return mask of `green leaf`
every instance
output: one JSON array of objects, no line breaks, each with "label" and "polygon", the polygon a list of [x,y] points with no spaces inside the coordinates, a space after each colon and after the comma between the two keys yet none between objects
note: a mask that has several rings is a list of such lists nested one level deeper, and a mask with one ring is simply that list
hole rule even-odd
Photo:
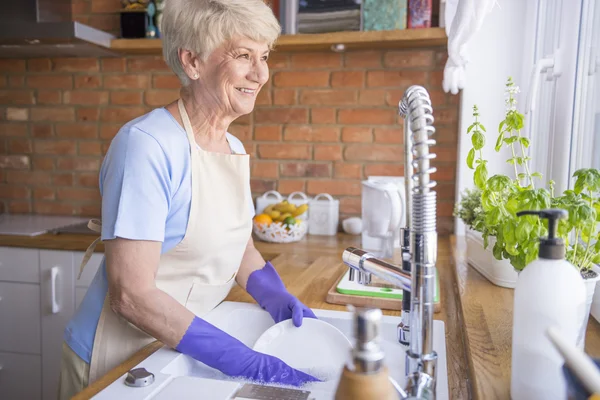
[{"label": "green leaf", "polygon": [[506,162],[513,165],[516,163],[516,157],[511,157],[513,158],[508,159]]},{"label": "green leaf", "polygon": [[524,160],[523,157],[517,157],[517,162],[519,165],[523,165]]},{"label": "green leaf", "polygon": [[501,150],[502,145],[504,138],[504,133],[501,133],[498,137],[497,141],[495,145],[495,151],[497,152]]},{"label": "green leaf", "polygon": [[506,120],[502,120],[504,121],[501,121],[498,128],[498,132],[501,133],[503,132],[503,127],[505,126],[506,122]]},{"label": "green leaf", "polygon": [[472,135],[471,139],[473,146],[476,150],[480,150],[484,147],[485,143],[485,138],[483,134],[477,131]]},{"label": "green leaf", "polygon": [[519,138],[516,136],[509,136],[511,137],[504,138],[504,142],[508,145],[510,145],[517,141]]},{"label": "green leaf", "polygon": [[486,187],[487,178],[488,174],[486,164],[484,163],[480,163],[475,170],[474,176],[474,180],[475,184],[479,189],[484,190]]},{"label": "green leaf", "polygon": [[470,125],[467,130],[467,134],[471,132],[476,126],[476,124],[474,123]]},{"label": "green leaf", "polygon": [[503,246],[498,242],[496,242],[493,248],[493,253],[494,257],[498,260],[502,260],[502,258]]},{"label": "green leaf", "polygon": [[494,192],[500,192],[506,189],[512,183],[511,179],[504,175],[495,175],[490,178],[489,179],[487,183],[487,187]]},{"label": "green leaf", "polygon": [[481,196],[481,202],[482,208],[486,211],[487,211],[491,210],[494,206],[494,205],[491,198],[491,192],[487,189],[482,191]]},{"label": "green leaf", "polygon": [[522,243],[528,240],[533,227],[527,220],[523,219],[521,219],[517,225],[516,232],[516,237],[518,241]]},{"label": "green leaf", "polygon": [[474,169],[473,163],[475,156],[475,149],[473,148],[471,148],[468,154],[467,159],[467,164],[470,169]]},{"label": "green leaf", "polygon": [[523,137],[519,138],[519,139],[522,145],[526,148],[528,148],[530,144],[529,138]]},{"label": "green leaf", "polygon": [[527,175],[524,173],[520,173],[519,172],[518,177],[520,180],[525,179]]},{"label": "green leaf", "polygon": [[542,174],[538,172],[535,172],[530,175],[533,177],[540,178],[540,179],[542,178]]}]

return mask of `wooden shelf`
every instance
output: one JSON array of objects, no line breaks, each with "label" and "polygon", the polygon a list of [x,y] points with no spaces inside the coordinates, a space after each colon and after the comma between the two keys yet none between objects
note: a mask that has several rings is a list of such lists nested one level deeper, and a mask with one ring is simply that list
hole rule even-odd
[{"label": "wooden shelf", "polygon": [[[413,29],[386,31],[358,31],[315,34],[282,35],[277,42],[275,48],[278,52],[301,51],[328,50],[333,46],[342,44],[346,49],[401,48],[428,47],[439,46],[447,44],[447,37],[444,28],[429,28],[425,29]],[[124,54],[160,54],[162,50],[162,44],[160,39],[114,39],[111,44],[111,49]]]}]

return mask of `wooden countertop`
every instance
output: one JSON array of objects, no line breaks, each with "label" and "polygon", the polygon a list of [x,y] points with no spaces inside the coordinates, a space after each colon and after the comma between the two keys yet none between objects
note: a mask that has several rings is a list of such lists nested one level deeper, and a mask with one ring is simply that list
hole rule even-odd
[{"label": "wooden countertop", "polygon": [[[97,235],[77,234],[54,234],[48,233],[43,235],[33,236],[0,235],[0,246],[44,249],[53,250],[80,251],[85,251],[88,247],[97,237]],[[104,245],[100,241],[96,247],[95,252],[104,252]]]},{"label": "wooden countertop", "polygon": [[[450,246],[456,271],[456,282],[458,286],[458,296],[464,327],[464,340],[467,356],[470,381],[473,398],[489,400],[510,399],[510,377],[511,373],[513,300],[514,290],[493,285],[482,275],[466,263],[466,243],[463,237],[452,237]],[[590,315],[586,337],[585,352],[593,357],[600,357],[600,324]]]},{"label": "wooden countertop", "polygon": [[[360,237],[341,234],[334,237],[316,236],[308,236],[300,242],[287,244],[274,244],[256,241],[256,246],[266,259],[270,259],[288,288],[288,290],[311,308],[346,311],[344,306],[325,303],[326,293],[346,268],[341,261],[341,255],[344,249],[350,246],[360,247]],[[445,237],[439,239],[438,257],[441,297],[441,312],[435,314],[434,319],[444,320],[446,330],[448,379],[451,399],[468,399],[467,365],[458,315],[459,307],[455,300],[456,285],[450,259],[449,239]],[[146,347],[119,366],[78,394],[74,399],[87,399],[96,394],[161,347],[161,343],[155,342]],[[225,300],[230,301],[238,301],[253,302],[250,296],[236,286]],[[391,311],[384,311],[385,315],[399,316],[399,312]]]}]

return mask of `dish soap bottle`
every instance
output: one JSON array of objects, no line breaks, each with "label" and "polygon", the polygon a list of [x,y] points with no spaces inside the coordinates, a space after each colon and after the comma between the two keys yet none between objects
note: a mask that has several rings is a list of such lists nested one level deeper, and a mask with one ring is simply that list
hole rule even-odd
[{"label": "dish soap bottle", "polygon": [[511,394],[512,400],[564,399],[566,395],[566,385],[561,369],[564,361],[547,337],[545,333],[549,327],[556,327],[568,341],[575,345],[579,329],[581,309],[585,301],[585,286],[580,273],[572,264],[565,260],[565,242],[556,236],[557,223],[559,219],[567,218],[568,214],[565,210],[557,209],[535,211],[521,211],[516,216],[537,215],[548,220],[548,238],[540,238],[539,258],[528,265],[519,275],[514,294],[512,345]]}]

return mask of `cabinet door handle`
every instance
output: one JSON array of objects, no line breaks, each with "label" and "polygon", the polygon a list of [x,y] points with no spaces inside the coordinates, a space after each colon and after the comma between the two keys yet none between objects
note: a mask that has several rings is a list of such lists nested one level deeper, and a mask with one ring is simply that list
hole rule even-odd
[{"label": "cabinet door handle", "polygon": [[56,283],[59,273],[59,268],[60,267],[56,266],[51,268],[51,295],[52,313],[55,314],[59,312],[60,308],[57,299],[57,292]]}]

